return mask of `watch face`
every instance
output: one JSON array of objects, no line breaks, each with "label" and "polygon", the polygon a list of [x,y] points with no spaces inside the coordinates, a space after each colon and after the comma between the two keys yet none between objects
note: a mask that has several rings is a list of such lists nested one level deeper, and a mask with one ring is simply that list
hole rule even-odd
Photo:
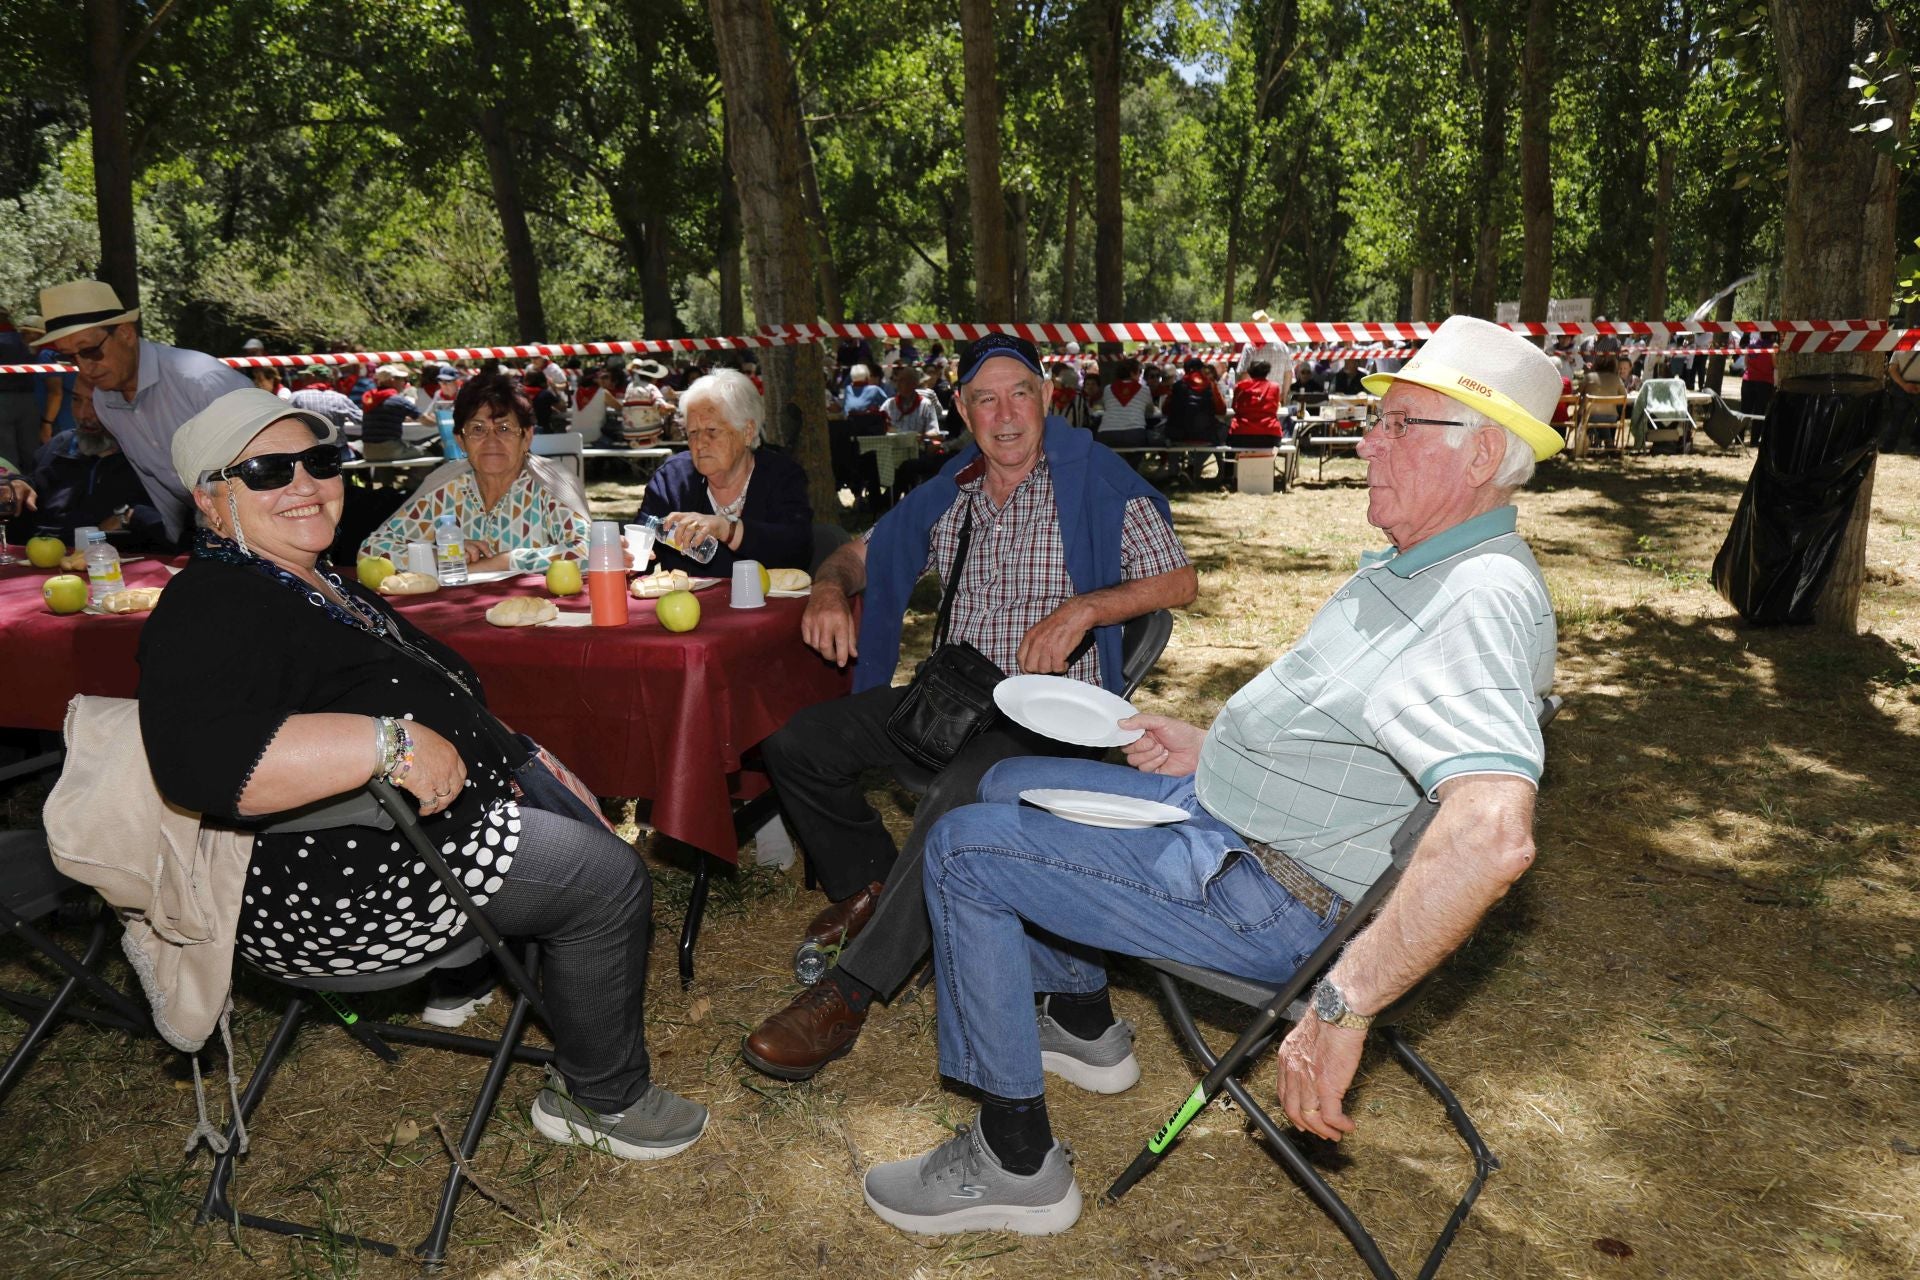
[{"label": "watch face", "polygon": [[1316,986],[1313,996],[1313,1006],[1315,1014],[1323,1021],[1335,1022],[1346,1013],[1345,1003],[1336,989],[1330,983],[1323,981]]}]

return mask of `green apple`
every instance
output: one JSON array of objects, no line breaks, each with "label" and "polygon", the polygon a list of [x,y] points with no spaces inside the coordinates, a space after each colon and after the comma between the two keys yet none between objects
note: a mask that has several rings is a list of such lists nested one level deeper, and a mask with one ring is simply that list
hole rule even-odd
[{"label": "green apple", "polygon": [[359,560],[357,564],[357,574],[359,583],[370,590],[377,590],[382,581],[396,573],[396,565],[387,557],[366,557]]},{"label": "green apple", "polygon": [[67,551],[65,544],[60,538],[52,536],[37,536],[29,539],[26,545],[27,558],[34,567],[45,569],[56,568]]},{"label": "green apple", "polygon": [[672,632],[689,632],[698,625],[701,613],[699,601],[691,591],[674,591],[660,598],[656,606],[656,612],[662,626]]},{"label": "green apple", "polygon": [[546,584],[552,594],[560,596],[579,595],[583,588],[581,569],[578,561],[566,559],[552,560],[546,572]]},{"label": "green apple", "polygon": [[86,580],[74,575],[69,574],[52,577],[43,585],[43,595],[50,610],[57,614],[74,614],[85,608],[89,599],[89,587]]}]

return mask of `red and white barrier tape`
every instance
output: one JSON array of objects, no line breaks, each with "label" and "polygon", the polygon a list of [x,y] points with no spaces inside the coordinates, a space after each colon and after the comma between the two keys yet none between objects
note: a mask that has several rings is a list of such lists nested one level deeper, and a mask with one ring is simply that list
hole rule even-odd
[{"label": "red and white barrier tape", "polygon": [[[750,349],[844,338],[908,338],[967,342],[994,332],[1015,334],[1043,344],[1114,342],[1142,343],[1330,344],[1336,348],[1315,358],[1402,358],[1411,350],[1392,344],[1426,340],[1437,326],[1402,322],[1357,323],[949,324],[819,324],[766,326],[753,335],[360,352],[223,357],[223,362],[237,368],[303,368],[310,365],[450,363],[456,361],[547,357],[632,355]],[[1884,352],[1920,349],[1920,329],[1899,329],[1875,321],[1757,321],[1611,322],[1514,323],[1504,327],[1530,336],[1585,336],[1602,334],[1663,340],[1679,334],[1777,334],[1779,351]],[[71,366],[57,364],[0,364],[0,374],[70,372]],[[1661,347],[1661,353],[1738,354],[1737,348],[1683,349]],[[1201,359],[1226,359],[1225,353],[1201,353]]]}]

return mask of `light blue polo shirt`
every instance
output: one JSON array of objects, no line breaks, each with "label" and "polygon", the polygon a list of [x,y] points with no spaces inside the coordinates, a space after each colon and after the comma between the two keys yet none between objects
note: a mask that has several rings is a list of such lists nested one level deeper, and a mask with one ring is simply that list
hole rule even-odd
[{"label": "light blue polo shirt", "polygon": [[1236,693],[1219,713],[1203,744],[1195,783],[1201,806],[1242,835],[1278,848],[1347,900],[1356,900],[1389,864],[1392,833],[1423,795],[1431,796],[1442,781],[1466,774],[1509,774],[1537,783],[1545,760],[1537,713],[1552,684],[1557,631],[1546,584],[1527,544],[1516,534],[1516,509],[1506,505],[1443,531],[1407,551],[1365,553],[1359,569],[1318,612],[1298,645]]},{"label": "light blue polo shirt", "polygon": [[95,412],[141,478],[148,495],[165,522],[168,538],[178,541],[193,521],[193,503],[174,469],[170,443],[178,428],[224,393],[253,385],[244,374],[203,353],[143,340],[139,344],[139,361],[135,395],[132,402],[116,391],[96,387],[92,396]]}]

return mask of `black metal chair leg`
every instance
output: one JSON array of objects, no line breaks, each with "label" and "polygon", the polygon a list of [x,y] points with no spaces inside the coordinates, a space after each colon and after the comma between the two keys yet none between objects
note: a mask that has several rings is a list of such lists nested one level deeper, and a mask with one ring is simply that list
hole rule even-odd
[{"label": "black metal chair leg", "polygon": [[39,1015],[31,1024],[0,1070],[0,1100],[6,1097],[43,1040],[63,1017],[68,1003],[81,986],[104,949],[108,933],[106,921],[97,917],[88,945],[76,969],[63,963],[70,958],[64,950],[56,947],[39,946],[40,951],[57,959],[68,972],[66,977]]},{"label": "black metal chair leg", "polygon": [[712,855],[702,852],[696,863],[688,907],[681,934],[678,956],[679,971],[683,989],[690,987],[694,974],[693,956],[709,895],[711,867],[716,860]]},{"label": "black metal chair leg", "polygon": [[[440,1206],[428,1235],[414,1251],[429,1267],[437,1266],[443,1261],[458,1202],[466,1181],[461,1162],[472,1160],[495,1106],[509,1070],[513,1064],[531,1006],[526,993],[520,992],[516,996],[499,1043],[499,1049],[493,1057],[458,1148],[459,1159],[455,1160],[443,1188]],[[530,946],[526,970],[530,981],[537,978],[538,950]]]},{"label": "black metal chair leg", "polygon": [[214,1220],[233,1221],[239,1216],[226,1194],[237,1152],[237,1137],[240,1125],[251,1117],[280,1059],[291,1043],[309,1003],[304,993],[296,993],[289,1002],[285,1014],[252,1074],[242,1095],[238,1114],[230,1119],[226,1132],[227,1150],[217,1155],[207,1191],[196,1217],[196,1225]]},{"label": "black metal chair leg", "polygon": [[1487,1146],[1457,1097],[1434,1070],[1409,1045],[1398,1027],[1388,1027],[1385,1032],[1389,1044],[1401,1061],[1441,1102],[1456,1131],[1467,1146],[1475,1161],[1475,1175],[1429,1253],[1419,1274],[1419,1280],[1432,1280],[1456,1235],[1482,1190],[1489,1175],[1500,1167],[1500,1163]]}]

